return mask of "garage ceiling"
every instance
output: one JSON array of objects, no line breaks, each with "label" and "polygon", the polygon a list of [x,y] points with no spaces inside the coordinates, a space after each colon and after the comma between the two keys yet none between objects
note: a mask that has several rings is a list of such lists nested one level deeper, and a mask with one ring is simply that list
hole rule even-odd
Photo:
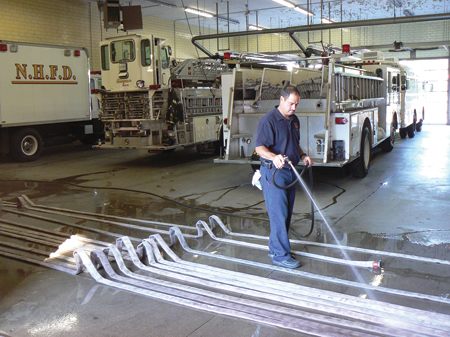
[{"label": "garage ceiling", "polygon": [[[288,4],[307,10],[315,15],[307,16],[292,8],[287,7],[273,0],[221,0],[217,1],[181,0],[120,0],[121,6],[140,5],[143,14],[183,22],[187,21],[191,24],[213,29],[217,27],[216,18],[206,18],[183,11],[186,7],[203,11],[216,15],[224,19],[228,17],[232,20],[230,24],[225,20],[219,20],[219,30],[234,32],[246,30],[248,25],[257,25],[264,28],[280,28],[321,23],[321,18],[329,19],[334,22],[364,20],[435,14],[440,14],[448,12],[449,6],[446,0],[333,0],[288,0]],[[101,4],[106,0],[97,0]]]}]

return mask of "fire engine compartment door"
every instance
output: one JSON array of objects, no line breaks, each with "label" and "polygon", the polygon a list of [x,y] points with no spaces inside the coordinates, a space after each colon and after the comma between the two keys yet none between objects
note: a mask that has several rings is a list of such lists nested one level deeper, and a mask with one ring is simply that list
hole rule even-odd
[{"label": "fire engine compartment door", "polygon": [[199,117],[193,117],[194,141],[195,143],[202,142],[210,141],[214,141],[218,140],[218,129],[220,122],[220,115],[209,115],[211,116]]},{"label": "fire engine compartment door", "polygon": [[[367,109],[360,111],[356,111],[349,114],[345,117],[349,120],[350,124],[350,142],[349,146],[346,146],[346,151],[348,151],[348,156],[346,153],[346,158],[352,159],[356,156],[358,156],[361,148],[361,135],[365,120],[371,121],[371,125],[370,130],[372,137],[372,146],[376,145],[377,141],[378,129],[377,131],[378,125],[377,121],[378,117],[378,108],[373,108],[371,109]],[[339,125],[335,125],[335,129],[336,139],[343,138],[347,137],[347,128],[343,129],[342,135],[338,129]],[[337,117],[344,116],[346,114],[341,114]]]},{"label": "fire engine compartment door", "polygon": [[297,115],[300,121],[300,145],[303,151],[306,153],[315,161],[321,162],[323,160],[325,153],[325,130],[324,125],[325,117],[325,113],[303,113]]}]

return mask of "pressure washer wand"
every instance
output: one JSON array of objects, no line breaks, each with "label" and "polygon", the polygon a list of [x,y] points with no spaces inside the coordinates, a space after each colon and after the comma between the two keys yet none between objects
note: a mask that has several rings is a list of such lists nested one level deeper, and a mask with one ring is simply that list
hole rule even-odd
[{"label": "pressure washer wand", "polygon": [[[290,165],[299,182],[304,189],[311,201],[314,206],[318,211],[323,220],[326,224],[328,223],[320,210],[313,197],[311,192],[299,173],[298,172],[295,168],[291,160],[286,156],[284,158],[286,162]],[[381,268],[383,263],[379,260],[374,260],[376,261],[367,261],[365,266],[367,267],[371,267],[375,269]],[[336,237],[335,239],[340,246],[340,242],[339,242]],[[346,255],[344,251],[343,250],[344,255]]]}]

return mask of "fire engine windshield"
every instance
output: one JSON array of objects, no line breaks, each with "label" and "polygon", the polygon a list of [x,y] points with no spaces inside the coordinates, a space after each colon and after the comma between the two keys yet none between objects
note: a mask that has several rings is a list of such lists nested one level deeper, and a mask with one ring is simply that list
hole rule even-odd
[{"label": "fire engine windshield", "polygon": [[130,62],[135,60],[135,48],[134,41],[132,40],[125,40],[121,41],[111,42],[111,59],[113,63],[124,62]]}]

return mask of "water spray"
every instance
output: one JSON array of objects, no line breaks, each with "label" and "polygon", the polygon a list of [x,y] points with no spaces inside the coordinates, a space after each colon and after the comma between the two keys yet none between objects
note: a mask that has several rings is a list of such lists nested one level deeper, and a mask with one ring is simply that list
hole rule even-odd
[{"label": "water spray", "polygon": [[[314,220],[314,206],[316,210],[317,210],[324,222],[327,226],[334,239],[339,246],[341,246],[341,244],[328,223],[312,195],[312,193],[304,181],[301,177],[305,171],[308,167],[306,165],[301,174],[297,171],[292,162],[286,155],[284,158],[286,162],[290,165],[297,179],[289,185],[283,187],[276,185],[274,177],[277,169],[274,170],[272,177],[273,182],[275,186],[279,188],[286,189],[293,186],[295,183],[299,182],[302,187],[305,191],[310,199],[312,204],[312,216]],[[375,260],[373,261],[360,261],[362,267],[369,267],[375,269],[382,269],[382,260]],[[350,259],[345,251],[341,249],[342,252],[345,258],[350,261]],[[356,277],[362,281],[360,275],[355,271]],[[311,228],[309,235],[310,235],[313,229],[313,224]]]}]

